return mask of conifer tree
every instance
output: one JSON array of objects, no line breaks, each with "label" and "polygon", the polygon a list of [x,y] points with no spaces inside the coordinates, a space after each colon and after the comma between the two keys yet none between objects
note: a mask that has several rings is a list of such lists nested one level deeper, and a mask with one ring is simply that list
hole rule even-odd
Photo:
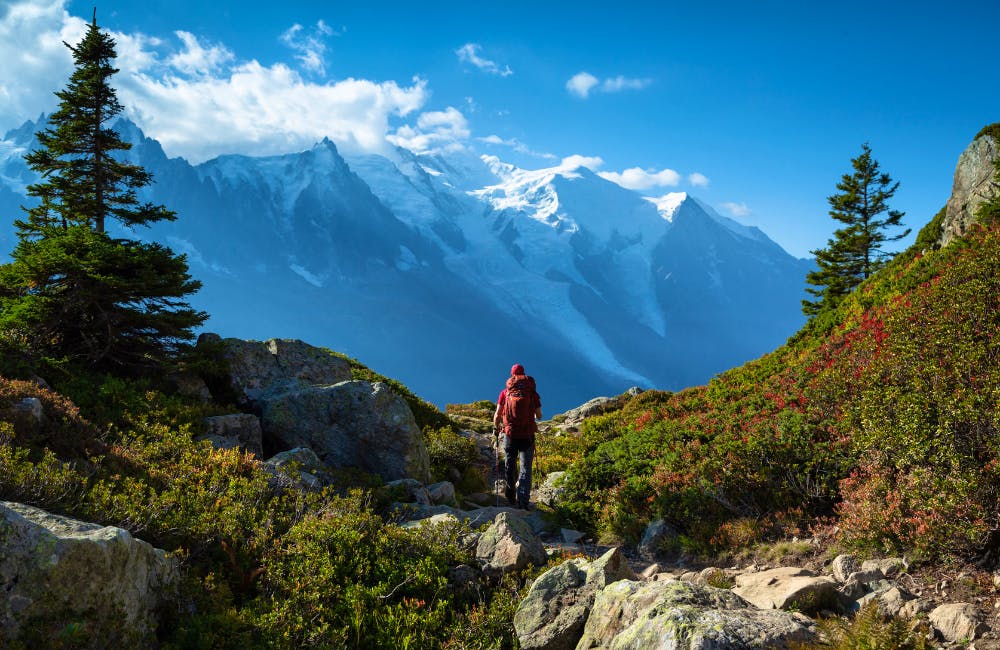
[{"label": "conifer tree", "polygon": [[887,174],[881,171],[878,162],[872,157],[869,145],[865,143],[859,156],[852,160],[853,173],[843,175],[836,187],[841,192],[827,198],[831,208],[829,215],[843,225],[828,242],[826,248],[813,251],[819,268],[807,275],[807,283],[817,288],[807,287],[807,291],[818,299],[814,301],[802,300],[805,315],[814,315],[837,304],[858,285],[887,263],[895,255],[882,249],[885,243],[899,240],[908,235],[910,230],[891,236],[885,233],[888,228],[901,227],[902,212],[890,209],[888,203],[900,185]]},{"label": "conifer tree", "polygon": [[29,153],[25,161],[42,179],[28,188],[28,194],[38,200],[38,206],[25,208],[26,218],[15,221],[18,237],[12,263],[0,267],[0,339],[32,356],[81,361],[94,367],[133,371],[157,365],[167,360],[208,316],[190,307],[184,298],[201,286],[189,276],[186,260],[162,245],[111,236],[106,229],[110,219],[127,229],[176,218],[166,207],[138,201],[137,191],[151,182],[151,175],[140,166],[123,161],[115,155],[131,148],[109,125],[123,110],[109,79],[114,75],[115,43],[97,27],[96,12],[83,40],[77,46],[68,45],[76,66],[65,89],[56,93],[60,107],[49,117],[49,127],[36,134],[40,148]]}]

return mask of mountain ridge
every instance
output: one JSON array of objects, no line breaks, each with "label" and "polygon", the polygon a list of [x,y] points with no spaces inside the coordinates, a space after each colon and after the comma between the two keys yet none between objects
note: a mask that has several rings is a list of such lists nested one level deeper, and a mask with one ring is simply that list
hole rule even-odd
[{"label": "mountain ridge", "polygon": [[[575,158],[542,170],[522,170],[496,159],[458,152],[427,155],[396,149],[393,156],[344,155],[327,139],[304,151],[260,158],[229,154],[195,165],[167,156],[160,145],[129,121],[116,125],[135,146],[126,155],[153,173],[155,183],[145,197],[178,212],[179,221],[137,233],[188,254],[193,271],[205,285],[193,302],[214,315],[207,328],[244,338],[286,336],[305,339],[364,358],[437,402],[491,398],[497,378],[516,360],[540,377],[555,407],[563,410],[596,394],[617,394],[632,385],[676,389],[705,381],[714,374],[770,350],[791,335],[802,321],[798,303],[809,262],[790,256],[759,231],[726,219],[689,195],[674,195],[667,208],[596,175]],[[27,168],[9,155],[0,165],[3,175],[23,175]],[[6,136],[22,140],[39,126],[24,125]],[[10,202],[18,193],[1,183]]]}]

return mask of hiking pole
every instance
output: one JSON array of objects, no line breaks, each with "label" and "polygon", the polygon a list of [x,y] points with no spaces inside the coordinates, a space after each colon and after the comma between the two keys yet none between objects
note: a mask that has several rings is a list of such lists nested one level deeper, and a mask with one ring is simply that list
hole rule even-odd
[{"label": "hiking pole", "polygon": [[494,439],[493,445],[495,458],[495,470],[494,491],[496,494],[496,507],[499,508],[499,489],[498,485],[500,480],[499,473],[499,431],[494,427],[493,435]]}]

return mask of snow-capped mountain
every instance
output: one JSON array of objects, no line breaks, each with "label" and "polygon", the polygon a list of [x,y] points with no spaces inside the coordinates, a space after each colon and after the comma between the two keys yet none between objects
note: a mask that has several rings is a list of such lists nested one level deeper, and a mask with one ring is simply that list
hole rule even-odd
[{"label": "snow-capped mountain", "polygon": [[[193,302],[213,315],[208,327],[229,337],[298,337],[353,355],[437,403],[493,398],[512,363],[521,361],[538,380],[548,413],[635,385],[673,389],[706,381],[711,375],[774,348],[801,325],[800,300],[809,263],[791,257],[759,230],[736,223],[682,192],[651,200],[602,178],[572,159],[547,169],[522,170],[497,159],[464,152],[420,156],[399,148],[388,155],[343,156],[329,140],[307,151],[272,157],[223,156],[193,167],[182,159],[168,159],[159,145],[126,120],[118,126],[135,147],[127,154],[155,175],[148,198],[178,212],[179,220],[136,234],[157,239],[188,255],[192,271],[205,285]],[[6,135],[0,146],[0,209],[10,223],[32,177],[20,160],[38,126],[30,123]],[[14,243],[9,230],[0,242],[8,251]]]}]

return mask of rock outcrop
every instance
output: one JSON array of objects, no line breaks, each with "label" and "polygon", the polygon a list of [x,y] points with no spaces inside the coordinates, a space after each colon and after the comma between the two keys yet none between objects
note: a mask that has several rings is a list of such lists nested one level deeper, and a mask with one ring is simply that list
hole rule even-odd
[{"label": "rock outcrop", "polygon": [[484,572],[496,574],[518,571],[530,565],[542,566],[546,561],[547,557],[544,547],[529,525],[520,518],[502,511],[479,539],[476,549],[476,557],[484,566]]},{"label": "rock outcrop", "polygon": [[583,633],[585,623],[598,592],[610,584],[619,580],[635,580],[635,576],[620,548],[614,548],[592,562],[580,558],[572,559],[551,569],[534,581],[514,616],[514,625],[522,649],[569,650],[575,648]]},{"label": "rock outcrop", "polygon": [[406,402],[382,382],[346,381],[330,386],[295,388],[263,398],[261,422],[265,436],[281,447],[309,447],[329,466],[339,468],[358,468],[389,481],[404,478],[413,478],[428,484],[430,477],[430,461],[421,433]]},{"label": "rock outcrop", "polygon": [[232,338],[223,339],[213,334],[203,334],[199,339],[199,345],[218,344],[227,366],[225,384],[221,389],[234,395],[238,402],[244,406],[251,405],[279,384],[285,392],[294,387],[324,386],[350,380],[352,376],[349,362],[325,350],[294,339],[270,339],[266,341],[250,341]]},{"label": "rock outcrop", "polygon": [[814,622],[803,614],[756,608],[728,590],[671,580],[646,582],[623,580],[613,583],[598,593],[577,648],[583,650],[594,648],[612,649],[675,648],[706,650],[747,650],[759,648],[791,648],[793,643],[805,643],[817,640]]},{"label": "rock outcrop", "polygon": [[992,182],[995,171],[994,163],[1000,156],[1000,142],[990,135],[984,134],[974,140],[960,156],[955,171],[952,193],[946,205],[946,213],[939,242],[943,246],[967,232],[970,226],[976,222],[976,212],[982,203],[1000,193],[1000,188]]},{"label": "rock outcrop", "polygon": [[152,647],[158,622],[156,612],[166,602],[178,576],[177,563],[163,551],[135,538],[127,530],[78,521],[22,504],[0,501],[0,640],[16,640],[28,629],[55,631],[76,624],[101,647]]},{"label": "rock outcrop", "polygon": [[205,418],[206,433],[198,438],[208,440],[216,448],[224,449],[239,448],[253,454],[259,459],[263,457],[262,438],[262,431],[259,418],[252,414],[237,413],[210,417]]}]

